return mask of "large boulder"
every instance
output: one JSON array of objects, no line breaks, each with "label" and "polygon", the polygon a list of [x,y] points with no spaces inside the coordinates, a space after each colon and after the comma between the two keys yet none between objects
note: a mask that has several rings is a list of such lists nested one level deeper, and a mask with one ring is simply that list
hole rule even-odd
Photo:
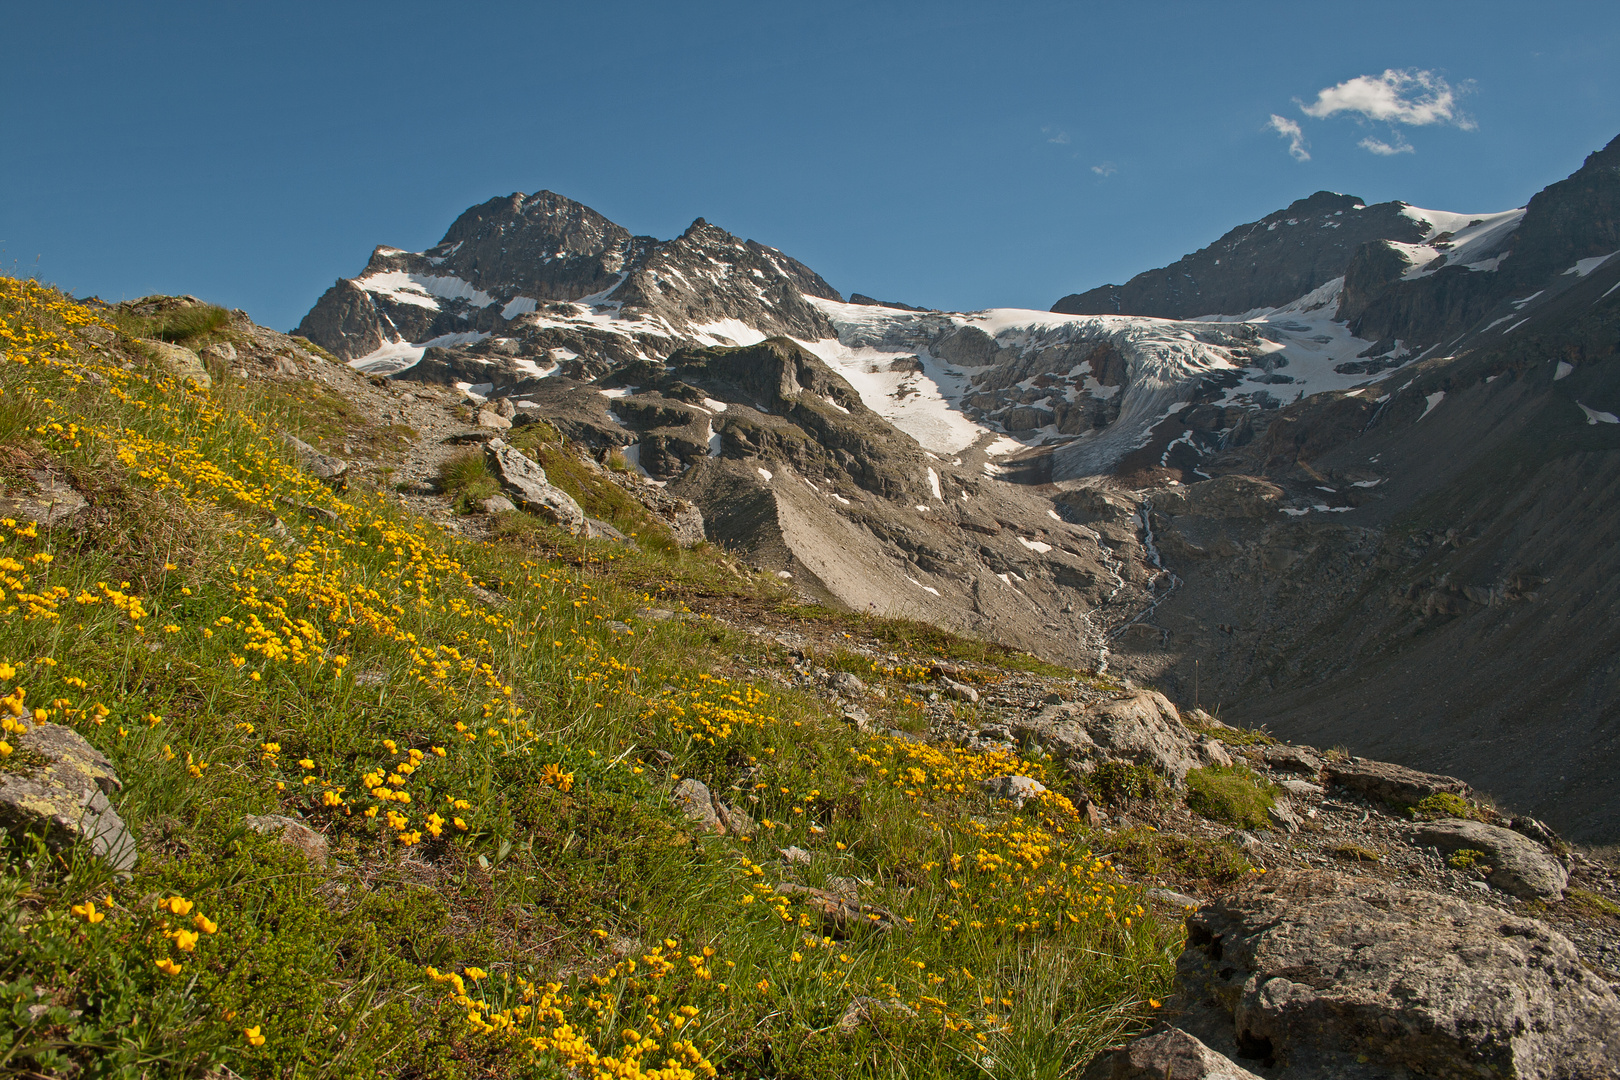
[{"label": "large boulder", "polygon": [[1117,699],[1084,705],[1068,702],[1051,705],[1031,719],[1014,725],[1014,735],[1023,741],[1035,740],[1056,757],[1088,771],[1107,761],[1150,766],[1180,784],[1189,770],[1202,764],[1196,750],[1197,736],[1183,725],[1175,706],[1156,691],[1137,690]]},{"label": "large boulder", "polygon": [[1328,782],[1385,802],[1401,805],[1415,805],[1431,795],[1442,793],[1468,795],[1469,788],[1466,782],[1451,776],[1427,773],[1390,763],[1353,758],[1348,761],[1331,763],[1326,766]]},{"label": "large boulder", "polygon": [[497,439],[486,445],[485,456],[490,469],[500,483],[505,494],[522,509],[569,530],[586,530],[587,516],[577,502],[566,492],[550,484],[544,469],[518,450]]},{"label": "large boulder", "polygon": [[1486,880],[1491,886],[1523,899],[1561,900],[1568,878],[1567,868],[1548,849],[1529,837],[1512,830],[1464,819],[1441,819],[1416,830],[1415,840],[1418,845],[1435,847],[1448,854],[1463,850],[1481,851],[1492,869]]},{"label": "large boulder", "polygon": [[1222,1050],[1229,1046],[1276,1077],[1511,1077],[1526,1080],[1579,1080],[1620,1075],[1620,1000],[1608,983],[1583,966],[1570,940],[1542,923],[1406,885],[1346,874],[1294,870],[1274,874],[1260,888],[1218,899],[1189,918],[1187,946],[1177,965],[1185,1009],[1176,1022]]},{"label": "large boulder", "polygon": [[108,798],[122,787],[109,759],[67,726],[27,721],[25,731],[7,733],[11,752],[0,759],[0,826],[17,835],[36,834],[57,851],[87,842],[90,851],[120,873],[132,869],[137,861],[136,844]]}]

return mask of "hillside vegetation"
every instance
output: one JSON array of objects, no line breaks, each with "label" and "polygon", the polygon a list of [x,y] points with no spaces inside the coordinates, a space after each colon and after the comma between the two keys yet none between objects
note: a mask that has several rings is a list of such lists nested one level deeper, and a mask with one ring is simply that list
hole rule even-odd
[{"label": "hillside vegetation", "polygon": [[[405,1076],[980,1076],[1061,1077],[1148,1020],[1169,988],[1182,930],[1155,917],[1055,791],[1014,809],[989,800],[976,781],[1010,774],[1052,780],[1042,762],[854,731],[817,699],[731,667],[744,635],[699,617],[644,618],[656,583],[725,578],[719,553],[578,541],[534,525],[474,543],[409,515],[387,491],[327,486],[297,467],[279,435],[296,405],[264,385],[217,376],[206,391],[172,373],[130,332],[197,343],[228,331],[220,319],[136,327],[27,280],[0,280],[0,479],[13,497],[62,481],[89,504],[56,527],[19,517],[0,521],[0,692],[9,740],[42,722],[69,726],[112,759],[123,786],[114,801],[140,847],[134,871],[119,876],[81,847],[55,850],[36,837],[9,835],[0,871],[0,1072],[32,1075],[314,1077]],[[745,835],[704,834],[670,801],[672,788],[690,776],[747,809]],[[860,919],[837,918],[787,882],[838,892],[860,882]],[[248,815],[302,820],[326,843],[297,845],[249,826]],[[899,690],[926,656],[868,675]],[[6,741],[0,770],[34,767]],[[888,647],[935,643],[932,632]]]}]

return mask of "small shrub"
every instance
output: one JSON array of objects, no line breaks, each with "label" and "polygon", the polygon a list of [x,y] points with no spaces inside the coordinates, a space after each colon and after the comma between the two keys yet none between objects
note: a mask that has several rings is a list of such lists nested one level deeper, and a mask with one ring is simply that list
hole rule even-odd
[{"label": "small shrub", "polygon": [[1156,803],[1166,801],[1169,796],[1169,786],[1164,777],[1149,766],[1119,762],[1107,762],[1097,766],[1082,782],[1082,788],[1094,799],[1106,805],[1119,805],[1129,800],[1144,800]]},{"label": "small shrub", "polygon": [[452,497],[457,511],[468,512],[480,501],[498,494],[501,486],[489,469],[482,452],[476,449],[455,456],[445,461],[438,470],[437,479],[440,489]]},{"label": "small shrub", "polygon": [[1162,833],[1144,826],[1117,832],[1109,838],[1117,859],[1141,875],[1168,878],[1195,889],[1216,890],[1226,888],[1251,875],[1255,869],[1238,849],[1225,841]]},{"label": "small shrub", "polygon": [[1267,812],[1276,802],[1275,788],[1246,767],[1234,765],[1192,769],[1187,776],[1188,791],[1187,802],[1190,809],[1205,817],[1246,828],[1261,828],[1268,824]]},{"label": "small shrub", "polygon": [[1460,871],[1466,871],[1481,868],[1487,856],[1484,852],[1478,850],[1464,848],[1453,852],[1447,861],[1449,866]]},{"label": "small shrub", "polygon": [[1445,792],[1437,792],[1426,797],[1410,809],[1411,815],[1421,820],[1434,820],[1442,818],[1461,818],[1482,820],[1479,809],[1468,800],[1456,794]]}]

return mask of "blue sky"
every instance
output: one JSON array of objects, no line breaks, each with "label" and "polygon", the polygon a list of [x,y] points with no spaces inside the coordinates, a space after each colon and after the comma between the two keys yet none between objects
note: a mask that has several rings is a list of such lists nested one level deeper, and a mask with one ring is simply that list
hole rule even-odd
[{"label": "blue sky", "polygon": [[673,237],[698,216],[799,257],[841,290],[939,307],[1048,306],[1059,297],[1163,264],[1319,188],[1461,212],[1505,210],[1570,172],[1620,130],[1620,3],[1387,3],[613,3],[32,4],[0,0],[8,47],[0,78],[0,259],[5,269],[113,300],[157,292],[192,293],[288,329],[335,278],[358,273],[375,244],[424,249],[468,206],[495,195],[548,188],[586,203],[636,233]]}]

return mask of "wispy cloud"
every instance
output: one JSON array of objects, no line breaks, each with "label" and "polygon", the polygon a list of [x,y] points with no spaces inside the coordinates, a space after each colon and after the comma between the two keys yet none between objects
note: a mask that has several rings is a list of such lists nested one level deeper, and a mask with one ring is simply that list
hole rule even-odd
[{"label": "wispy cloud", "polygon": [[1105,161],[1099,164],[1091,166],[1091,171],[1101,177],[1107,177],[1117,173],[1117,166],[1111,161]]},{"label": "wispy cloud", "polygon": [[1043,134],[1048,135],[1047,142],[1052,144],[1063,145],[1068,145],[1071,141],[1071,137],[1068,132],[1058,128],[1048,127],[1043,127],[1041,130]]},{"label": "wispy cloud", "polygon": [[1362,139],[1357,145],[1378,156],[1393,156],[1404,153],[1414,153],[1416,149],[1396,132],[1393,144],[1370,136]]},{"label": "wispy cloud", "polygon": [[1314,103],[1299,105],[1306,116],[1323,119],[1342,113],[1357,114],[1368,120],[1413,126],[1444,124],[1470,131],[1476,127],[1474,121],[1459,110],[1456,99],[1460,90],[1466,92],[1467,84],[1456,89],[1434,71],[1388,69],[1380,75],[1363,75],[1320,90]]},{"label": "wispy cloud", "polygon": [[1303,162],[1311,159],[1301,126],[1298,122],[1276,114],[1271,114],[1268,127],[1279,135],[1289,140],[1288,152],[1295,160]]}]

